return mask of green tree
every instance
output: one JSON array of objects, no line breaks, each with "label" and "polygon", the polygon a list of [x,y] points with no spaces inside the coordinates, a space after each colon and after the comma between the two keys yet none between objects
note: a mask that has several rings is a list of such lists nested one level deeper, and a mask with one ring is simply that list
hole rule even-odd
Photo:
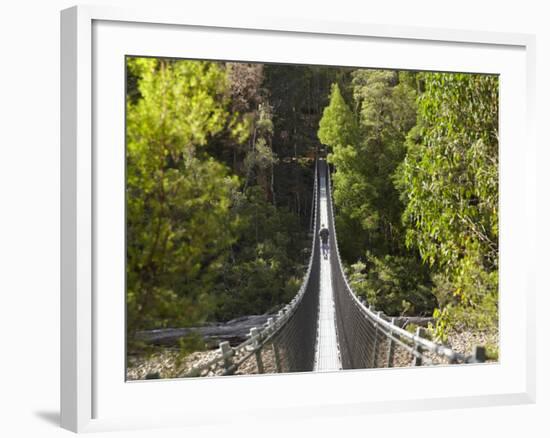
[{"label": "green tree", "polygon": [[344,100],[338,84],[334,83],[331,88],[329,105],[324,109],[322,118],[319,123],[318,137],[321,143],[331,147],[332,149],[343,148],[356,145],[358,141],[358,128],[356,118]]},{"label": "green tree", "polygon": [[406,206],[403,217],[407,230],[407,244],[419,249],[422,258],[440,272],[436,277],[436,290],[441,310],[437,312],[439,332],[441,336],[454,326],[477,325],[476,321],[484,320],[485,329],[496,330],[497,325],[498,265],[498,80],[497,76],[470,74],[424,73],[421,77],[426,89],[419,99],[418,125],[409,134],[407,155],[400,168],[397,183]]},{"label": "green tree", "polygon": [[374,254],[400,254],[403,249],[402,229],[400,217],[403,207],[393,183],[393,174],[405,155],[405,137],[416,121],[416,92],[406,83],[401,83],[398,71],[360,70],[353,73],[353,93],[360,116],[360,123],[362,140],[358,148],[358,158],[355,162],[355,172],[370,185],[370,190],[364,192],[364,196],[356,198],[357,208],[361,210],[359,217],[363,227],[369,236],[369,244]]},{"label": "green tree", "polygon": [[360,137],[357,118],[353,113],[341,94],[340,87],[335,83],[331,88],[329,104],[323,111],[323,116],[319,123],[318,137],[322,144],[330,147],[329,161],[335,165],[335,171],[333,175],[333,186],[335,203],[338,210],[335,218],[339,236],[340,249],[345,259],[349,260],[355,259],[362,254],[366,243],[355,200],[364,198],[365,194],[372,190],[369,182],[360,176],[356,169]]},{"label": "green tree", "polygon": [[300,228],[297,216],[284,207],[276,207],[266,199],[263,188],[259,185],[252,185],[244,193],[238,192],[231,213],[239,218],[238,231],[239,239],[232,245],[231,254],[222,267],[220,281],[214,288],[218,303],[215,315],[217,320],[226,320],[245,315],[274,312],[277,307],[284,303],[288,303],[298,290],[308,257],[302,250],[307,244],[307,236]]},{"label": "green tree", "polygon": [[237,180],[229,175],[226,167],[203,153],[202,149],[211,137],[224,129],[230,129],[236,137],[242,136],[242,126],[235,123],[227,111],[226,74],[215,62],[173,61],[129,57],[127,66],[137,80],[139,97],[127,100],[127,327],[131,339],[137,330],[175,325],[195,324],[206,317],[213,301],[210,292],[218,271],[227,255],[227,249],[235,239],[235,220],[229,222],[232,192],[237,189]]},{"label": "green tree", "polygon": [[353,72],[351,87],[355,114],[345,102],[337,86],[333,87],[329,106],[324,111],[320,124],[319,140],[330,147],[329,161],[334,164],[333,186],[340,251],[345,262],[352,266],[352,282],[357,293],[366,297],[370,303],[390,314],[422,314],[433,310],[435,300],[428,288],[430,278],[417,253],[405,248],[404,229],[401,220],[403,205],[393,182],[394,174],[406,152],[405,141],[407,133],[416,122],[416,91],[411,85],[415,78],[411,74],[403,75],[394,71],[368,70],[361,69]]},{"label": "green tree", "polygon": [[347,273],[352,288],[359,295],[365,297],[368,303],[390,315],[412,315],[429,316],[437,305],[436,299],[430,289],[430,280],[429,271],[420,265],[415,257],[410,256],[395,256],[391,255],[375,256],[366,250],[365,262],[359,261],[352,265]]}]

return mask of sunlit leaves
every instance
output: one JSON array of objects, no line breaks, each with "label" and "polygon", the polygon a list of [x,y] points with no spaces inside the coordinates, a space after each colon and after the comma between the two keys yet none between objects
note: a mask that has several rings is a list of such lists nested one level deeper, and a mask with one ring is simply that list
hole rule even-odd
[{"label": "sunlit leaves", "polygon": [[307,254],[301,253],[303,233],[297,217],[284,208],[276,208],[269,198],[273,182],[268,180],[278,159],[270,147],[273,133],[272,110],[261,89],[262,69],[254,65],[156,59],[128,58],[129,92],[127,98],[127,319],[130,342],[136,331],[171,326],[194,326],[206,320],[224,320],[247,314],[262,313],[290,299],[297,291]]},{"label": "sunlit leaves", "polygon": [[418,130],[409,135],[407,155],[401,167],[398,182],[407,205],[404,215],[405,223],[412,229],[408,234],[408,243],[419,248],[424,259],[432,264],[436,262],[446,270],[456,269],[468,246],[476,241],[480,246],[480,251],[486,255],[485,264],[493,270],[497,265],[498,231],[498,134],[498,81],[496,77],[481,75],[447,74],[423,74],[427,89],[420,99],[420,114]]},{"label": "sunlit leaves", "polygon": [[435,277],[435,291],[442,310],[435,315],[438,321],[436,332],[441,338],[448,329],[467,326],[496,331],[498,315],[497,303],[498,291],[498,78],[494,76],[471,74],[426,73],[421,75],[426,91],[419,97],[419,118],[417,126],[409,133],[407,156],[400,167],[396,181],[406,205],[403,219],[407,229],[407,244],[417,248],[425,261],[442,273]]},{"label": "sunlit leaves", "polygon": [[358,137],[358,129],[355,117],[344,100],[337,84],[333,84],[331,92],[329,105],[324,109],[322,118],[319,124],[318,135],[320,142],[334,149],[340,147],[344,147],[356,144]]},{"label": "sunlit leaves", "polygon": [[211,289],[218,271],[224,262],[229,247],[235,239],[235,224],[230,215],[232,193],[238,186],[238,180],[229,176],[226,167],[202,153],[201,148],[213,136],[232,122],[227,111],[226,76],[217,64],[208,62],[162,60],[139,58],[128,58],[128,67],[138,79],[139,98],[127,101],[127,282],[128,328],[130,336],[138,329],[194,324],[205,318],[213,300]]},{"label": "sunlit leaves", "polygon": [[396,71],[362,70],[353,71],[351,88],[353,100],[348,107],[337,86],[333,87],[329,106],[325,110],[320,124],[319,139],[330,148],[329,160],[334,166],[333,183],[340,251],[345,261],[353,265],[352,283],[356,292],[378,308],[392,314],[410,314],[430,312],[436,302],[430,291],[423,287],[430,279],[416,252],[406,250],[404,232],[401,220],[403,204],[393,182],[394,173],[406,152],[405,141],[406,135],[416,122],[416,90],[410,85],[414,82],[415,76],[401,77]]},{"label": "sunlit leaves", "polygon": [[[358,70],[352,73],[352,100],[347,107],[340,94],[336,93],[321,122],[320,140],[331,147],[329,158],[335,168],[333,182],[341,253],[352,267],[351,276],[355,289],[372,303],[390,312],[419,312],[419,303],[430,306],[432,293],[437,296],[436,336],[442,339],[449,330],[471,328],[495,331],[497,325],[498,277],[498,78],[486,75],[402,72],[375,70]],[[425,265],[419,265],[416,251]]]}]

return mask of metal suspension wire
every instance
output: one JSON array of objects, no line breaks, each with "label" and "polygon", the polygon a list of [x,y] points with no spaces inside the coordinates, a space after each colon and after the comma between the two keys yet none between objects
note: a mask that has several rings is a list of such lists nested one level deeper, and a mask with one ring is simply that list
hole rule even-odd
[{"label": "metal suspension wire", "polygon": [[326,172],[327,190],[329,194],[327,202],[330,236],[331,260],[332,282],[335,296],[337,332],[343,369],[372,368],[449,363],[482,362],[485,355],[483,347],[478,347],[470,357],[455,351],[443,345],[435,343],[424,337],[424,329],[420,327],[412,333],[396,325],[393,319],[370,307],[353,292],[346,278],[339,253],[334,218],[330,172],[327,167]]},{"label": "metal suspension wire", "polygon": [[262,328],[252,328],[248,339],[236,347],[231,347],[228,342],[221,342],[218,354],[211,360],[192,369],[180,377],[190,377],[237,374],[311,371],[314,365],[318,312],[320,264],[320,250],[317,235],[319,224],[319,199],[318,164],[316,159],[312,204],[312,243],[308,267],[301,286],[294,298],[274,318],[270,318]]},{"label": "metal suspension wire", "polygon": [[422,327],[412,333],[395,324],[393,319],[371,308],[353,292],[346,278],[339,253],[334,219],[330,172],[326,163],[316,161],[312,205],[312,240],[309,264],[300,289],[293,299],[274,318],[270,318],[264,326],[251,329],[249,339],[234,348],[227,342],[222,342],[218,353],[212,360],[192,369],[181,377],[261,373],[275,373],[313,370],[315,363],[319,309],[320,269],[321,264],[319,242],[317,236],[320,223],[320,173],[325,184],[330,249],[330,267],[336,318],[336,331],[341,367],[346,369],[392,367],[426,364],[484,362],[484,348],[478,348],[472,355],[468,356],[426,339]]}]

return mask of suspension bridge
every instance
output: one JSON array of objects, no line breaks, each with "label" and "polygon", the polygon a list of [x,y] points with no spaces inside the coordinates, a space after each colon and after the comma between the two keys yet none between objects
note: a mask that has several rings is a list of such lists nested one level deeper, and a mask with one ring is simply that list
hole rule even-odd
[{"label": "suspension bridge", "polygon": [[[483,347],[476,347],[470,355],[455,351],[444,345],[436,343],[426,337],[424,329],[420,327],[413,333],[398,325],[395,319],[375,310],[353,292],[346,278],[340,258],[334,220],[330,174],[326,161],[319,159],[316,163],[313,191],[312,226],[313,235],[308,266],[301,286],[297,294],[276,316],[269,318],[263,326],[252,328],[248,339],[237,346],[231,346],[228,341],[220,343],[218,354],[207,362],[193,368],[181,377],[192,377],[218,375],[248,374],[252,362],[254,373],[278,373],[315,371],[319,372],[352,369],[481,362],[486,359]],[[328,258],[322,257],[318,233],[322,224],[330,230]]]}]

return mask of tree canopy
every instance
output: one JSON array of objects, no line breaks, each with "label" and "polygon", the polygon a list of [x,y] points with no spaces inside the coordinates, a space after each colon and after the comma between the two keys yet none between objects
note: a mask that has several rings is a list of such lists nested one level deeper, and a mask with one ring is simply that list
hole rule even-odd
[{"label": "tree canopy", "polygon": [[335,169],[333,178],[336,221],[341,253],[349,269],[350,281],[355,290],[372,304],[390,314],[432,314],[436,317],[435,336],[444,340],[450,331],[472,328],[496,332],[498,322],[498,77],[489,75],[444,73],[424,73],[361,69],[351,72],[350,97],[346,103],[337,85],[333,86],[330,101],[319,124],[318,139],[329,148],[329,160]]},{"label": "tree canopy", "polygon": [[295,295],[306,267],[310,244],[308,235],[313,183],[313,160],[318,144],[315,134],[331,81],[341,78],[346,71],[327,68],[127,57],[126,199],[127,211],[127,329],[130,349],[138,348],[137,335],[142,330],[199,325],[206,321],[224,321],[241,316],[275,311]]},{"label": "tree canopy", "polygon": [[215,63],[187,61],[171,62],[163,60],[137,58],[128,60],[128,67],[138,78],[138,90],[140,97],[136,102],[128,101],[127,109],[127,280],[128,330],[162,327],[172,324],[198,323],[205,315],[205,310],[210,303],[209,290],[213,287],[217,272],[227,256],[227,250],[235,240],[236,220],[228,215],[231,205],[232,192],[237,189],[238,180],[231,176],[224,165],[205,155],[201,149],[210,138],[224,129],[229,129],[232,135],[238,135],[243,127],[233,122],[225,107],[225,74]]},{"label": "tree canopy", "polygon": [[390,315],[434,315],[433,335],[443,340],[453,330],[474,329],[495,332],[498,326],[498,77],[492,75],[417,72],[314,66],[280,65],[127,57],[126,150],[127,329],[130,348],[138,348],[137,335],[141,330],[194,326],[207,321],[224,321],[245,315],[275,311],[296,294],[308,259],[314,159],[326,147],[332,174],[336,226],[340,250],[352,288],[370,303]]}]

